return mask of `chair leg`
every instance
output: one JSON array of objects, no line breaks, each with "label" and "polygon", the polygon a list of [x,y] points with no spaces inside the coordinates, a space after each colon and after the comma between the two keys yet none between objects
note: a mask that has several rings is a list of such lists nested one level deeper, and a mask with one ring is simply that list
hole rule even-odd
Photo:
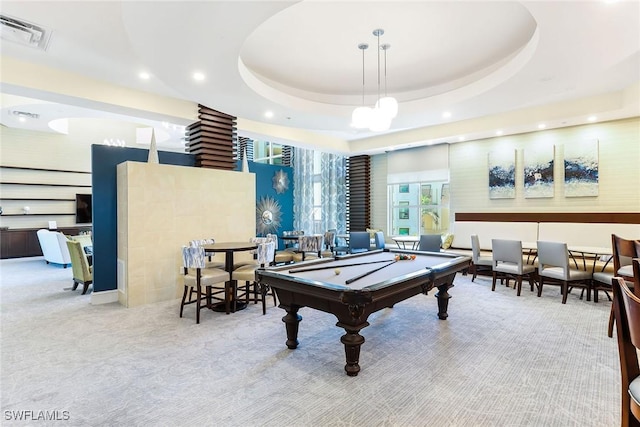
[{"label": "chair leg", "polygon": [[494,271],[493,270],[492,277],[492,286],[491,290],[494,291],[495,291],[496,281],[497,277],[497,273]]},{"label": "chair leg", "polygon": [[266,315],[266,299],[267,289],[266,285],[260,284],[257,285],[260,286],[260,290],[262,307],[263,315]]},{"label": "chair leg", "polygon": [[83,282],[83,288],[82,295],[85,295],[87,291],[90,284],[89,282],[85,282],[84,284]]},{"label": "chair leg", "polygon": [[201,289],[199,284],[197,287],[196,295],[197,293],[196,310],[196,323],[199,324],[200,322],[200,317],[201,297]]},{"label": "chair leg", "polygon": [[274,306],[278,306],[277,305],[276,295],[275,292],[273,288],[271,288],[271,292],[273,297],[274,302]]},{"label": "chair leg", "polygon": [[615,319],[614,312],[613,304],[612,303],[610,314],[608,326],[608,337],[611,338],[613,337],[613,332]]},{"label": "chair leg", "polygon": [[74,289],[74,292],[77,288],[79,283],[75,280],[74,279],[74,284],[72,288],[73,291]]},{"label": "chair leg", "polygon": [[180,311],[179,317],[182,318],[183,316],[183,309],[184,307],[187,294],[187,288],[185,285],[181,302]]},{"label": "chair leg", "polygon": [[563,281],[562,284],[562,304],[566,304],[567,299],[568,295],[568,283],[565,281]]},{"label": "chair leg", "polygon": [[516,280],[517,288],[517,296],[519,296],[521,295],[522,281],[522,276],[518,275],[515,280]]},{"label": "chair leg", "polygon": [[537,297],[541,297],[543,286],[543,277],[541,276],[539,276],[539,284]]},{"label": "chair leg", "polygon": [[473,275],[471,281],[473,282],[475,279],[477,275],[477,266],[474,264],[472,264],[471,268],[473,271],[472,270]]}]

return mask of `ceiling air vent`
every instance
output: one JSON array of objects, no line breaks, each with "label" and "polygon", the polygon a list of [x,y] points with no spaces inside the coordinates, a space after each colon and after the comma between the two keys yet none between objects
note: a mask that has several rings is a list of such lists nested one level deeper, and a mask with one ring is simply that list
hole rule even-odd
[{"label": "ceiling air vent", "polygon": [[46,50],[48,45],[51,33],[50,31],[40,26],[5,15],[0,15],[0,37],[5,40],[14,42],[37,49]]}]

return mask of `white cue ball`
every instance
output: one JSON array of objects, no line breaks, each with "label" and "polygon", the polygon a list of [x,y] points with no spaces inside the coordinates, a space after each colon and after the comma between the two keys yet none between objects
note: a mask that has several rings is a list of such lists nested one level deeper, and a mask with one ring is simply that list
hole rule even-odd
[{"label": "white cue ball", "polygon": [[342,271],[338,268],[337,267],[334,271],[336,275],[339,275],[341,272]]}]

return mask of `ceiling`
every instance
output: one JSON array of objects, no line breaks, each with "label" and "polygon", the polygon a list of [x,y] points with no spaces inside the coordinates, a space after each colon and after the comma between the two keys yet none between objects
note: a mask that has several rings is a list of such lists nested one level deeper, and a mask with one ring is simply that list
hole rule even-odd
[{"label": "ceiling", "polygon": [[[594,115],[598,121],[640,116],[640,2],[586,1],[497,2],[493,1],[320,1],[104,1],[2,1],[2,14],[39,25],[52,33],[46,51],[2,40],[2,57],[13,58],[133,89],[197,103],[239,117],[239,133],[292,143],[295,135],[318,148],[355,153],[371,153],[411,146],[492,137],[500,130],[505,134],[535,131],[543,123],[547,129],[586,123]],[[54,90],[36,92],[16,85],[3,85],[2,124],[9,126],[39,126],[45,130],[49,119],[119,113],[130,118],[130,111],[84,105],[52,102]],[[350,125],[352,109],[363,104],[371,107],[384,90],[399,101],[399,113],[387,132],[358,131]],[[10,112],[16,109],[36,109],[46,119],[37,124],[14,123]],[[378,43],[391,45],[386,52],[386,81],[383,52],[378,86]],[[134,119],[158,127],[158,120],[140,113]],[[193,80],[194,71],[204,74],[202,82]],[[371,33],[380,27],[385,33],[378,39]],[[364,55],[358,48],[358,43],[370,44]],[[175,125],[189,124],[184,118],[175,118]],[[138,77],[142,70],[150,75],[146,81]]]}]

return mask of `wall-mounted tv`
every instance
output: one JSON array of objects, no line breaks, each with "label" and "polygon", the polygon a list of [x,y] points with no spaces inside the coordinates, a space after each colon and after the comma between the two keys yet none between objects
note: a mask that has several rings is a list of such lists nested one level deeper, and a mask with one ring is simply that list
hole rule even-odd
[{"label": "wall-mounted tv", "polygon": [[76,224],[84,224],[92,222],[92,194],[76,194]]}]

